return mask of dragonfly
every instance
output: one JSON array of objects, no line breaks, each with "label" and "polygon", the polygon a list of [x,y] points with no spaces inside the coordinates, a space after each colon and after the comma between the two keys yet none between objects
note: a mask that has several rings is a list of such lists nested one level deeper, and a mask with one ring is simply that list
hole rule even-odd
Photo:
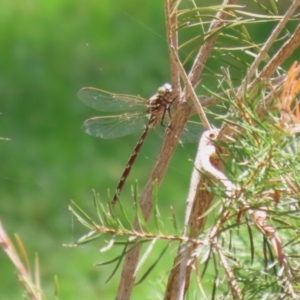
[{"label": "dragonfly", "polygon": [[122,112],[121,114],[107,115],[90,118],[85,121],[82,126],[84,132],[90,135],[106,139],[111,139],[131,134],[144,128],[144,129],[129,158],[126,166],[121,176],[111,203],[115,205],[118,200],[127,178],[150,129],[154,128],[159,123],[163,124],[165,116],[171,117],[170,108],[174,100],[172,86],[167,83],[158,88],[157,92],[153,96],[147,100],[139,96],[112,93],[101,89],[90,87],[86,87],[79,90],[78,97],[83,103],[97,110],[104,112],[110,112],[115,113]]}]

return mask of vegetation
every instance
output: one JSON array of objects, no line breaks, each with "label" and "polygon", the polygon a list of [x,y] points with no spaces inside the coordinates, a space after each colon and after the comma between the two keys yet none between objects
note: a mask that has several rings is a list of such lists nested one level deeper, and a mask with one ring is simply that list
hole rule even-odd
[{"label": "vegetation", "polygon": [[[263,2],[212,1],[190,2],[165,1],[165,7],[162,3],[130,1],[77,2],[64,0],[59,2],[19,2],[3,3],[0,12],[2,57],[6,58],[1,69],[1,135],[12,140],[1,140],[1,221],[0,240],[4,251],[0,255],[2,272],[8,275],[0,284],[2,298],[19,299],[24,286],[28,298],[92,299],[96,297],[115,298],[119,286],[118,299],[139,299],[144,296],[156,299],[182,297],[204,299],[299,299],[299,244],[299,183],[298,139],[300,114],[297,100],[300,69],[293,56],[300,42],[299,23],[295,10],[300,1],[282,4],[272,0]],[[138,137],[130,136],[113,141],[105,141],[85,135],[80,128],[82,121],[98,113],[81,104],[76,98],[76,93],[82,86],[93,86],[119,93],[150,95],[166,80],[172,83],[176,100],[173,108],[170,132],[164,137],[160,150],[158,138],[150,134],[116,207],[110,206],[110,199],[125,163]],[[188,118],[198,114],[202,124],[199,131],[200,143],[194,160],[195,145],[180,145],[173,156],[179,136]],[[19,271],[18,276],[23,285],[18,285],[9,257]],[[5,232],[11,236],[16,232],[17,253]],[[179,79],[188,92],[180,93]],[[35,260],[35,272],[28,265]],[[39,293],[40,281],[43,294]]]}]

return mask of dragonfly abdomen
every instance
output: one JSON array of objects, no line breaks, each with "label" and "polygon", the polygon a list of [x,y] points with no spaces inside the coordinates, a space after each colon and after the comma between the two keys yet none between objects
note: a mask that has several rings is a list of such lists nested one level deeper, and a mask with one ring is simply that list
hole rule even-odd
[{"label": "dragonfly abdomen", "polygon": [[135,146],[133,151],[122,174],[120,179],[114,196],[112,200],[112,204],[115,205],[122,190],[127,178],[129,175],[132,167],[144,142],[149,130],[149,126],[147,125],[144,130],[139,140]]}]

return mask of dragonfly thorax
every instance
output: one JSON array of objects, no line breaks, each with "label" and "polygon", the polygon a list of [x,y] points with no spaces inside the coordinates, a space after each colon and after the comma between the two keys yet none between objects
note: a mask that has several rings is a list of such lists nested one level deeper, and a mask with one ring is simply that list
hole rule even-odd
[{"label": "dragonfly thorax", "polygon": [[159,86],[157,93],[151,97],[148,101],[148,107],[150,110],[153,109],[155,110],[161,106],[166,106],[171,104],[173,100],[172,99],[172,91],[173,93],[172,86],[168,83],[167,83],[160,87]]},{"label": "dragonfly thorax", "polygon": [[172,102],[173,102],[172,93],[172,87],[170,84],[166,83],[158,89],[157,93],[151,97],[148,101],[148,108],[147,113],[150,117],[149,118],[149,127],[155,127],[156,125],[159,121],[160,120],[164,118],[166,112],[169,112],[169,108]]}]

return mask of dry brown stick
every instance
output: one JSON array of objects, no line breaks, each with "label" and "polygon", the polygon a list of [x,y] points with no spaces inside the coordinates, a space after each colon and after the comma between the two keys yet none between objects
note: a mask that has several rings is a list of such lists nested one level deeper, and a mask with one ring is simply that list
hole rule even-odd
[{"label": "dry brown stick", "polygon": [[[183,235],[185,235],[188,226],[190,230],[190,237],[196,237],[199,228],[203,228],[206,221],[206,217],[198,218],[203,214],[199,212],[205,212],[209,207],[214,196],[203,189],[197,189],[200,179],[198,170],[197,169],[198,175],[195,171],[192,176],[193,188],[191,188],[187,202],[186,216]],[[188,257],[193,252],[193,247],[187,247],[183,244],[179,249],[176,257],[174,261],[172,270],[169,278],[164,300],[165,299],[183,299],[189,285],[189,280],[192,266],[187,266],[186,262]],[[189,74],[189,80],[192,86],[195,86],[200,78],[206,62],[210,54],[218,34],[215,34],[202,45],[196,58],[191,71]],[[223,3],[224,10],[218,12],[215,19],[211,22],[210,29],[213,31],[220,27],[224,24],[224,20],[227,18],[226,5],[235,4],[236,1],[225,0]],[[197,199],[201,199],[201,201],[194,201]]]},{"label": "dry brown stick", "polygon": [[220,262],[224,269],[230,284],[232,296],[233,297],[232,299],[238,300],[242,300],[242,293],[237,283],[237,281],[231,269],[221,248],[218,243],[215,243],[214,245],[214,249],[215,249],[220,259]]},{"label": "dry brown stick", "polygon": [[[218,34],[213,34],[201,47],[196,57],[193,65],[191,70],[189,74],[189,79],[193,87],[194,86],[198,83],[198,82],[203,70],[205,66],[205,64],[211,52],[213,46],[218,36]],[[238,0],[225,0],[222,5],[224,8],[219,11],[216,15],[209,28],[209,32],[212,32],[219,28],[221,28],[224,24],[224,20],[227,18],[228,14],[227,14],[230,9],[231,8],[226,8],[227,5],[231,5],[235,4]]]},{"label": "dry brown stick", "polygon": [[268,63],[264,68],[258,75],[256,79],[247,87],[247,90],[250,91],[262,80],[267,80],[274,74],[277,69],[296,49],[299,46],[300,42],[300,23],[290,38],[274,56]]},{"label": "dry brown stick", "polygon": [[[298,47],[300,43],[300,22],[298,26],[292,35],[289,39],[283,46],[274,56],[258,75],[247,87],[247,93],[249,93],[259,84],[263,81],[268,82],[277,69],[294,51]],[[227,135],[230,136],[232,135],[232,130],[225,123],[220,130],[220,140],[222,140],[222,137]],[[241,97],[244,90],[240,87],[238,96]],[[263,106],[258,106],[258,114],[261,110]],[[217,164],[221,167],[220,163]],[[252,96],[254,97],[254,93]]]},{"label": "dry brown stick", "polygon": [[231,269],[222,250],[222,249],[218,243],[218,239],[217,235],[222,225],[228,218],[230,214],[230,210],[223,210],[223,211],[218,219],[216,223],[211,229],[208,236],[208,243],[210,242],[214,248],[219,257],[221,265],[222,265],[224,269],[228,279],[229,285],[230,285],[233,299],[237,299],[238,300],[242,299],[242,293],[240,288],[237,283],[237,281],[232,270]]},{"label": "dry brown stick", "polygon": [[289,8],[282,19],[281,20],[273,31],[268,39],[261,49],[257,56],[251,65],[247,74],[241,86],[243,87],[248,81],[249,83],[251,79],[254,75],[257,70],[259,65],[264,58],[266,54],[273,44],[275,40],[283,29],[287,22],[288,22],[298,6],[300,5],[300,0],[294,0],[294,2]]},{"label": "dry brown stick", "polygon": [[[198,94],[198,99],[200,99],[201,105],[204,108],[206,108],[214,105],[221,102],[219,98],[229,97],[227,96],[237,92],[239,88],[239,87],[232,90],[226,90],[226,92],[223,92],[219,93],[215,96],[211,96],[207,97],[199,95]],[[286,76],[285,75],[281,75],[274,78],[269,82],[266,83],[264,87],[269,88],[270,84],[271,83],[273,87],[274,91],[279,92],[282,88],[283,85],[285,81]],[[270,103],[271,99],[274,98],[274,95],[271,91],[270,93],[266,95],[258,109],[258,113],[260,113],[265,106],[265,105]],[[195,115],[197,112],[196,108],[193,105],[192,113],[190,114]]]},{"label": "dry brown stick", "polygon": [[[197,233],[198,229],[204,226],[206,218],[196,221],[197,216],[204,215],[205,211],[208,209],[213,198],[213,195],[210,195],[207,191],[202,189],[203,179],[195,173],[199,170],[197,167],[194,170],[191,181],[192,183],[189,194],[187,202],[188,205],[186,213],[185,226],[191,226],[191,232]],[[200,49],[189,74],[189,79],[192,85],[196,85],[202,73],[205,64],[210,54],[217,37],[216,33],[209,39],[205,43]],[[233,5],[238,1],[232,0],[225,0],[222,5],[225,9],[219,11],[214,19],[211,23],[210,30],[213,31],[221,27],[224,23],[229,9],[226,9],[226,5]],[[201,203],[194,203],[196,199],[201,199]]]},{"label": "dry brown stick", "polygon": [[[168,45],[170,56],[171,58],[171,47],[178,51],[178,30],[176,30],[177,22],[177,7],[180,1],[176,0],[165,0],[164,2],[166,25],[166,29]],[[171,79],[173,90],[176,96],[180,94],[180,75],[175,63],[174,62],[172,58],[170,61],[171,75]]]},{"label": "dry brown stick", "polygon": [[[148,220],[152,210],[152,195],[153,183],[156,182],[158,187],[160,185],[165,174],[169,163],[177,145],[179,140],[178,138],[180,135],[191,113],[191,107],[184,103],[182,103],[174,113],[172,120],[172,122],[177,125],[172,127],[171,134],[166,135],[156,161],[141,197],[140,202],[140,208],[146,222]],[[120,282],[116,299],[121,300],[126,300],[131,298],[131,294],[135,278],[135,273],[138,262],[141,245],[137,245],[126,255],[123,268]],[[177,16],[176,11],[178,0],[165,0],[165,10],[167,22],[167,36],[170,43],[177,48],[177,33],[175,32]],[[172,77],[175,93],[179,91],[179,72],[172,67]],[[139,223],[136,219],[134,224],[134,228],[137,232],[140,230]],[[170,64],[174,67],[174,62]],[[178,87],[176,92],[176,83]]]},{"label": "dry brown stick", "polygon": [[[196,212],[193,211],[195,207],[195,202],[194,200],[198,194],[197,186],[200,179],[201,178],[199,170],[204,166],[210,164],[211,151],[214,151],[214,146],[213,149],[210,139],[217,138],[218,130],[213,129],[205,132],[201,137],[195,163],[198,167],[193,169],[192,179],[187,204],[185,220],[185,226],[183,236],[196,237],[198,232],[197,228],[205,224],[206,216],[199,214],[199,210]],[[193,266],[187,263],[191,256],[196,246],[197,245],[190,244],[188,248],[186,244],[182,244],[179,249],[173,267],[171,274],[169,278],[167,293],[164,299],[174,299],[176,296],[179,299],[183,299],[188,287],[190,274],[192,267]],[[196,201],[200,206],[202,211],[207,211],[208,207],[200,205],[203,203],[205,205],[209,202],[205,200],[211,195],[207,191],[202,189],[201,194],[202,198],[201,201]]]},{"label": "dry brown stick", "polygon": [[[140,208],[146,221],[148,220],[152,210],[152,198],[153,184],[155,181],[159,187],[165,174],[169,163],[178,143],[178,139],[190,115],[192,109],[186,103],[180,104],[180,111],[175,114],[172,119],[176,126],[172,127],[171,134],[166,135],[155,163],[147,183],[140,200]],[[118,295],[117,299],[123,300],[130,299],[132,288],[135,278],[135,271],[139,257],[140,245],[138,245],[126,256],[121,277],[121,282],[119,286]],[[134,224],[135,230],[139,230],[139,224],[137,219]]]},{"label": "dry brown stick", "polygon": [[190,96],[193,103],[194,108],[195,107],[200,119],[202,124],[205,129],[211,129],[211,126],[207,118],[200,101],[199,100],[192,86],[191,85],[183,67],[175,50],[172,46],[171,49],[171,55],[176,64],[178,69],[185,84],[187,90]]}]

